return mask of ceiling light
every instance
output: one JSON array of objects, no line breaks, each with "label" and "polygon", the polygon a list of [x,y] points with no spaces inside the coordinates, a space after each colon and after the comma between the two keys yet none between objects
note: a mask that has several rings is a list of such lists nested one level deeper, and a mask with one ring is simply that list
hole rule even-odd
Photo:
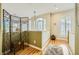
[{"label": "ceiling light", "polygon": [[58,9],[57,7],[56,9]]},{"label": "ceiling light", "polygon": [[55,3],[54,8],[57,10],[58,9]]}]

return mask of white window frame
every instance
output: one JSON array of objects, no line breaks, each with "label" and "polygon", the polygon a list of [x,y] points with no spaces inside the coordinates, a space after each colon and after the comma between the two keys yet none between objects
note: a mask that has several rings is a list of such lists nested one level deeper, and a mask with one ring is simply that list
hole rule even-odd
[{"label": "white window frame", "polygon": [[[46,20],[42,18],[37,18],[36,21],[36,25],[35,23],[36,27],[36,30],[39,31],[45,31],[46,29]],[[40,25],[40,23],[41,23],[41,24]]]}]

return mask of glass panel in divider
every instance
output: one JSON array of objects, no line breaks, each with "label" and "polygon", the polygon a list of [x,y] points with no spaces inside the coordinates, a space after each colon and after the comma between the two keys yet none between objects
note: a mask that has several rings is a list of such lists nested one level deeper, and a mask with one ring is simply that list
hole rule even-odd
[{"label": "glass panel in divider", "polygon": [[14,52],[20,49],[20,18],[16,16],[11,16],[11,42],[12,48],[11,46],[12,50],[13,52],[14,50]]},{"label": "glass panel in divider", "polygon": [[7,11],[3,10],[3,43],[2,50],[3,54],[8,54],[10,51],[10,15]]},{"label": "glass panel in divider", "polygon": [[22,42],[26,43],[30,42],[27,40],[29,39],[28,32],[29,34],[28,29],[29,29],[28,26],[28,18],[26,17],[22,17],[21,20],[21,36]]}]

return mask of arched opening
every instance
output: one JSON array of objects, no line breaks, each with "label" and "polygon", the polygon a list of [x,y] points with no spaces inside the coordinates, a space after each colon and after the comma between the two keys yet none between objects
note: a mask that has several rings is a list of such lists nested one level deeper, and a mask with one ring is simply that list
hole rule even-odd
[{"label": "arched opening", "polygon": [[36,21],[36,25],[35,23],[36,27],[36,30],[39,31],[45,31],[46,29],[46,20],[42,18],[37,18]]}]

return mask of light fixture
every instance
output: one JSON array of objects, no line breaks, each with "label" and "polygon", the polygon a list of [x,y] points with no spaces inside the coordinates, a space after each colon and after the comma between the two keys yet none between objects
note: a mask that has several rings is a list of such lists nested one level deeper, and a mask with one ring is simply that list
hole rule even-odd
[{"label": "light fixture", "polygon": [[56,6],[56,11],[58,9]]},{"label": "light fixture", "polygon": [[33,11],[34,15],[34,26],[36,29],[36,20],[35,22],[36,18],[36,10]]},{"label": "light fixture", "polygon": [[33,11],[34,15],[34,21],[36,18],[36,10]]},{"label": "light fixture", "polygon": [[58,9],[56,5],[54,5],[54,8],[57,10]]}]

